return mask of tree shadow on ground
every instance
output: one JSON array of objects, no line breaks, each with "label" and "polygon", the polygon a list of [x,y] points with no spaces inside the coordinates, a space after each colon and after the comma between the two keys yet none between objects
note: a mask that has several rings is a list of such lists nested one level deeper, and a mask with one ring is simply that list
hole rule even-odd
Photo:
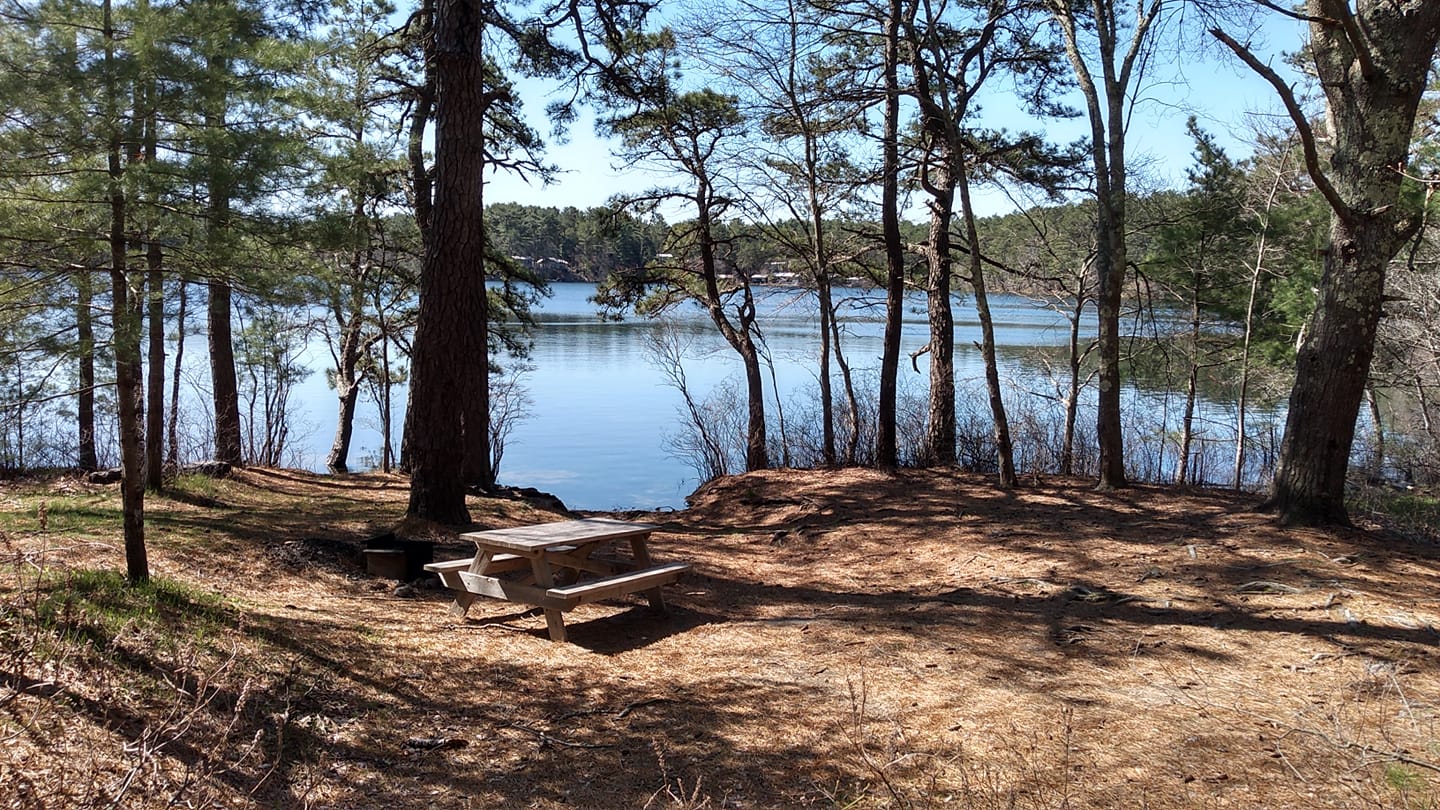
[{"label": "tree shadow on ground", "polygon": [[[272,806],[296,804],[320,783],[333,807],[638,807],[679,794],[712,797],[714,806],[841,806],[884,794],[864,746],[893,739],[908,703],[905,682],[936,671],[952,678],[957,714],[971,690],[993,689],[1004,713],[1041,734],[1035,715],[1063,703],[1132,712],[1139,705],[1089,684],[1123,668],[1216,666],[1204,678],[1246,667],[1246,651],[1224,643],[1231,630],[1260,647],[1282,635],[1315,640],[1317,648],[1384,659],[1433,655],[1440,638],[1432,628],[1346,619],[1326,607],[1327,593],[1387,591],[1398,598],[1434,598],[1436,548],[1391,549],[1363,533],[1282,533],[1248,511],[1250,501],[1222,494],[1138,490],[1100,495],[1079,482],[1003,492],[971,476],[906,472],[889,477],[868,474],[842,486],[821,473],[785,481],[752,476],[720,483],[689,513],[668,516],[652,547],[658,559],[691,561],[696,569],[667,594],[671,616],[655,617],[636,599],[581,608],[566,615],[571,643],[551,643],[538,616],[493,602],[461,623],[446,619],[443,592],[408,601],[356,590],[355,582],[307,570],[316,605],[305,614],[276,598],[245,609],[233,633],[265,656],[251,673],[266,691],[253,705],[266,736],[267,771],[235,770],[224,784]],[[262,509],[228,511],[219,521],[177,515],[186,528],[214,530],[228,562],[281,578],[283,569],[260,551],[305,536],[345,509],[328,505],[289,529],[266,528],[286,516]],[[967,740],[957,724],[926,728],[928,750],[953,753]],[[900,707],[866,708],[865,669],[896,682],[884,696]],[[248,699],[237,680],[213,704],[216,723]],[[117,664],[162,683],[164,665],[121,656]],[[175,756],[198,769],[214,753],[192,745]],[[116,717],[115,734],[132,735],[145,717]],[[349,517],[384,514],[375,504],[355,504]],[[1258,581],[1296,590],[1246,591]],[[1183,508],[1152,508],[1166,497]]]}]

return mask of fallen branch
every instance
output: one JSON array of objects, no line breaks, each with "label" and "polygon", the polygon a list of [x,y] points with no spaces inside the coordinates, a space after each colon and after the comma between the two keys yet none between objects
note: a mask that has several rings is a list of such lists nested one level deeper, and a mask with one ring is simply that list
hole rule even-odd
[{"label": "fallen branch", "polygon": [[530,733],[538,737],[543,744],[553,744],[565,747],[587,749],[602,749],[614,747],[613,744],[598,744],[574,742],[557,738],[541,730],[521,724],[512,722],[505,725],[500,728],[513,728]]},{"label": "fallen branch", "polygon": [[637,701],[629,704],[616,714],[616,718],[624,718],[635,709],[656,704],[674,702],[672,698],[656,697]]},{"label": "fallen branch", "polygon": [[1302,589],[1282,583],[1262,580],[1244,583],[1234,590],[1238,593],[1274,593],[1294,594],[1301,593]]},{"label": "fallen branch", "polygon": [[1291,726],[1279,738],[1283,740],[1292,734],[1304,734],[1319,738],[1336,749],[1358,751],[1365,755],[1378,757],[1379,761],[1404,763],[1440,774],[1440,764],[1418,759],[1398,751],[1389,751],[1366,744],[1354,742],[1337,740],[1331,736],[1322,732]]}]

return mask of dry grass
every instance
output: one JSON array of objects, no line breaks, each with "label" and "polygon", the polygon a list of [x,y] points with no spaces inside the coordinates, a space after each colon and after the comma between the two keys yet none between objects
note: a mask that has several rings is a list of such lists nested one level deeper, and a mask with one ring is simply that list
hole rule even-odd
[{"label": "dry grass", "polygon": [[[572,644],[548,642],[541,617],[498,603],[478,603],[465,621],[449,618],[443,592],[403,598],[357,572],[350,552],[356,540],[394,526],[404,508],[403,481],[374,475],[334,479],[294,472],[248,470],[206,492],[150,503],[152,567],[169,585],[151,598],[156,610],[120,610],[90,636],[53,634],[54,627],[95,626],[99,596],[71,599],[70,615],[37,610],[84,569],[121,567],[113,527],[38,528],[39,503],[104,503],[110,494],[74,485],[0,489],[9,561],[0,626],[12,655],[0,654],[0,806],[421,807],[875,808],[1439,807],[1440,549],[1363,531],[1281,530],[1232,495],[1144,488],[1098,495],[1083,482],[1057,481],[1007,494],[977,477],[928,472],[769,472],[722,480],[700,491],[686,512],[632,515],[664,524],[651,545],[659,558],[692,560],[696,572],[669,591],[670,616],[654,617],[637,600],[581,607],[568,618]],[[487,527],[559,518],[516,501],[475,501],[476,522]],[[448,540],[437,527],[407,527]]]}]

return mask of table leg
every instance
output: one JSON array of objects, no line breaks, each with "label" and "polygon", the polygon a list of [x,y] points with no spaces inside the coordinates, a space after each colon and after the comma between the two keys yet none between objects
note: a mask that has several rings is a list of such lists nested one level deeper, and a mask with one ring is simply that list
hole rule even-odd
[{"label": "table leg", "polygon": [[[543,590],[547,590],[555,585],[551,567],[542,550],[532,557],[532,566],[537,586]],[[554,641],[563,642],[567,640],[567,636],[562,613],[559,609],[545,608],[544,613],[550,638]]]},{"label": "table leg", "polygon": [[457,591],[453,602],[449,609],[450,615],[455,618],[460,619],[465,617],[471,604],[476,600],[476,595],[468,592],[461,592]]},{"label": "table leg", "polygon": [[[465,617],[469,608],[476,600],[476,595],[465,591],[457,591],[453,602],[449,610],[451,616],[459,619]],[[478,551],[468,569],[469,573],[482,573],[488,564],[492,554],[487,551]]]},{"label": "table leg", "polygon": [[[648,548],[646,535],[638,535],[631,538],[631,544],[632,556],[637,569],[650,568],[653,564]],[[645,590],[645,595],[652,609],[662,613],[667,612],[660,587]]]}]

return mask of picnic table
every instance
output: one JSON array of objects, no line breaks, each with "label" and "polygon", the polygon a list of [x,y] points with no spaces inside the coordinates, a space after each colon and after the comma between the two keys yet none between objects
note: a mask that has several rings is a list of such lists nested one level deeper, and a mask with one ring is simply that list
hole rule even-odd
[{"label": "picnic table", "polygon": [[[474,557],[427,564],[424,569],[437,573],[445,585],[456,592],[452,614],[462,618],[479,595],[543,609],[551,640],[566,641],[563,613],[581,604],[643,591],[653,609],[665,610],[661,586],[675,581],[691,567],[686,563],[654,564],[648,549],[648,537],[659,526],[604,518],[589,518],[469,533],[460,536],[476,544]],[[629,556],[620,555],[619,541],[628,541]]]}]

